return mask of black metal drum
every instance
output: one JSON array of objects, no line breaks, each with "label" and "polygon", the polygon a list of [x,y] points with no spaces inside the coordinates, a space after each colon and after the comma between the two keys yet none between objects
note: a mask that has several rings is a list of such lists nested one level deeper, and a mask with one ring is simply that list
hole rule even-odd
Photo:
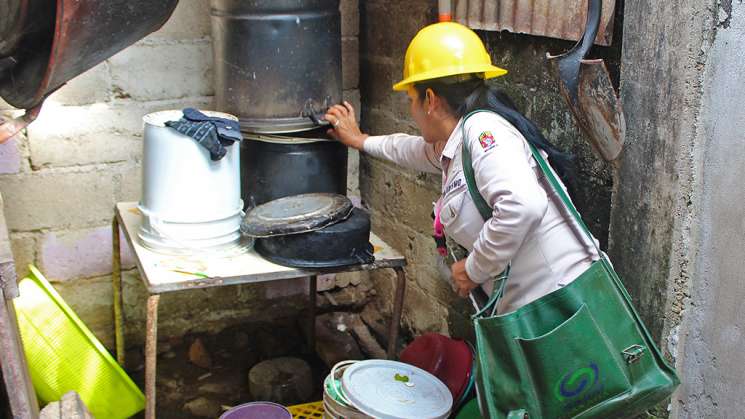
[{"label": "black metal drum", "polygon": [[258,133],[286,133],[311,129],[322,123],[319,119],[328,106],[340,102],[342,97],[341,44],[339,0],[211,0],[211,15],[215,68],[215,98],[217,110],[239,116],[243,131]]},{"label": "black metal drum", "polygon": [[246,134],[241,144],[241,180],[242,198],[246,206],[259,205],[283,197],[308,193],[332,193],[346,195],[347,179],[347,147],[336,141],[314,138],[286,137],[271,135]]}]

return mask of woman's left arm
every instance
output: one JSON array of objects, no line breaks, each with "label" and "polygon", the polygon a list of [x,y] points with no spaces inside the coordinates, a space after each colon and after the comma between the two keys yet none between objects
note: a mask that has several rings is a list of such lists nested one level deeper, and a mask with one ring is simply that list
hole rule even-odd
[{"label": "woman's left arm", "polygon": [[547,209],[548,202],[546,194],[539,184],[530,163],[531,155],[523,136],[511,125],[496,115],[484,113],[475,115],[468,120],[464,141],[468,141],[477,186],[482,196],[493,210],[491,218],[486,221],[465,263],[465,271],[472,282],[479,284],[500,274],[507,266],[522,245],[527,235],[539,225]]}]

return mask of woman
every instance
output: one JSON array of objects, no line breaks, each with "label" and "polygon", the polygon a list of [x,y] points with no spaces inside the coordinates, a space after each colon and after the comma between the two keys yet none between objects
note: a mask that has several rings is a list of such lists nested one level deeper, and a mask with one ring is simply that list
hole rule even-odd
[{"label": "woman", "polygon": [[[435,208],[435,231],[442,224],[447,235],[469,251],[468,257],[451,265],[452,277],[459,296],[465,297],[480,284],[489,293],[493,287],[493,280],[510,265],[509,277],[498,311],[502,313],[511,311],[566,285],[587,269],[598,256],[593,244],[581,234],[571,217],[565,216],[562,203],[545,180],[531,153],[529,143],[537,147],[562,176],[568,174],[569,158],[550,145],[533,123],[518,112],[507,97],[486,86],[485,79],[501,76],[507,71],[492,65],[483,43],[473,31],[457,23],[438,23],[422,29],[411,42],[406,53],[403,80],[394,86],[394,90],[406,91],[409,98],[411,115],[421,132],[421,137],[402,134],[370,136],[360,131],[351,105],[347,103],[331,107],[324,118],[334,126],[328,133],[346,145],[415,170],[443,174],[442,194]],[[493,211],[490,219],[485,222],[470,195],[465,181],[461,156],[464,140],[468,144],[478,191]],[[465,115],[478,110],[490,111],[476,113],[466,119]]]}]

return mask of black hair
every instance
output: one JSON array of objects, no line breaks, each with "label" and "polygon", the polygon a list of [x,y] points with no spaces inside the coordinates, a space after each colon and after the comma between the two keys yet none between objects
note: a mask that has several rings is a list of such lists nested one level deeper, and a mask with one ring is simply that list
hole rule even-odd
[{"label": "black hair", "polygon": [[449,77],[419,82],[414,85],[420,99],[424,99],[427,89],[431,89],[445,100],[451,110],[458,119],[471,112],[482,109],[493,111],[502,117],[515,127],[525,138],[529,143],[546,152],[550,163],[564,183],[568,186],[573,186],[574,174],[573,157],[570,153],[562,152],[548,141],[535,124],[520,112],[507,94],[488,85],[483,78],[469,75],[463,76]]}]

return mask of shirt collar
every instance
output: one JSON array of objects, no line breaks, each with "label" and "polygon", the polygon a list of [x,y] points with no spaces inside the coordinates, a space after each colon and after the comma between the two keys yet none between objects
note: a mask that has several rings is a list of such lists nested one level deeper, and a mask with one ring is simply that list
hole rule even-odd
[{"label": "shirt collar", "polygon": [[464,122],[463,118],[461,118],[451,133],[441,154],[441,158],[447,158],[453,160],[458,147],[462,142],[462,130],[461,126]]}]

